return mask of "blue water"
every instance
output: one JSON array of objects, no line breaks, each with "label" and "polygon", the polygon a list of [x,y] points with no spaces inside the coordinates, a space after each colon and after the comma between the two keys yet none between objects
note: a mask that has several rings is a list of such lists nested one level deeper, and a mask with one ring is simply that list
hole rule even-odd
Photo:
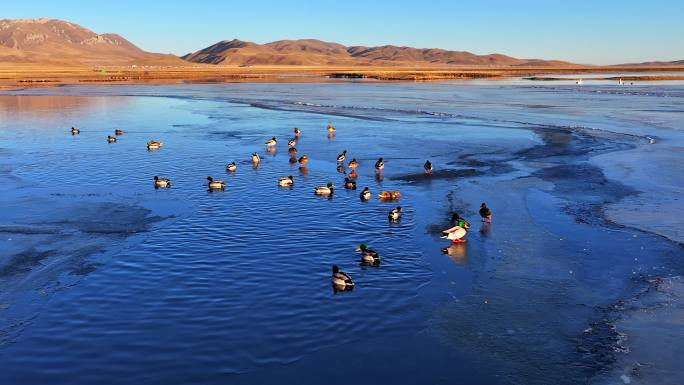
[{"label": "blue water", "polygon": [[[423,84],[249,84],[134,86],[76,86],[20,91],[0,96],[0,383],[111,384],[306,383],[450,383],[487,384],[586,383],[614,363],[614,340],[582,341],[583,332],[645,277],[680,274],[681,246],[659,236],[607,222],[595,208],[634,192],[628,186],[587,173],[569,179],[564,173],[540,172],[571,164],[581,168],[591,156],[647,145],[649,136],[681,141],[682,85],[642,86],[626,94],[613,86],[577,87],[539,86],[535,83],[474,82]],[[452,247],[438,236],[455,210],[474,223],[466,244]],[[344,149],[360,161],[358,191],[346,191],[334,158]],[[304,131],[296,147],[311,160],[304,171],[288,161],[287,144],[294,126]],[[356,289],[336,294],[329,284],[332,263],[354,276]],[[365,242],[384,257],[379,267],[362,267],[354,248]],[[480,224],[476,210],[484,200],[495,210],[494,224]],[[331,200],[314,195],[312,188],[332,181],[339,187]],[[382,190],[401,190],[401,202],[380,202],[375,195]],[[545,133],[555,133],[552,153],[525,152],[545,144]],[[388,223],[387,212],[399,203],[406,211],[400,223]],[[225,191],[207,192],[207,175],[227,182]],[[171,189],[153,189],[153,175],[172,178]],[[431,179],[421,176],[424,159],[430,159],[437,170]],[[277,187],[277,178],[291,174],[296,179],[293,189]],[[276,151],[270,154],[262,143],[273,135],[280,139]],[[380,155],[386,159],[386,172],[377,176],[372,166]],[[357,194],[367,185],[375,193],[371,202],[361,202]],[[163,149],[151,152],[144,145],[148,140],[162,140]],[[105,140],[117,127],[126,131],[115,144]],[[264,160],[257,169],[250,162],[250,153],[259,152]],[[330,121],[339,128],[334,138],[326,135],[325,127]],[[237,161],[237,173],[226,173],[225,164]],[[71,125],[81,128],[80,136],[68,133]],[[596,354],[579,349],[590,343]]]}]

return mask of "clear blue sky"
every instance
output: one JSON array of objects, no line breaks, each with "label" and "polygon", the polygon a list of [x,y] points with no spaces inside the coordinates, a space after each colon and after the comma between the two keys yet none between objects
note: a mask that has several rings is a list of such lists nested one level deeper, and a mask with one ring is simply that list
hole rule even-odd
[{"label": "clear blue sky", "polygon": [[267,1],[263,0],[231,1],[194,0],[138,1],[9,0],[2,2],[0,18],[26,18],[45,17],[69,20],[100,33],[112,32],[120,34],[146,50],[169,53],[184,54],[207,46],[221,40],[236,38],[262,43],[282,39],[313,38],[350,45],[378,45],[389,44],[464,50],[480,54],[497,52],[524,58],[562,59],[580,63],[604,64],[658,60],[684,60],[684,0],[607,0],[535,1],[528,0],[448,1],[431,0],[415,1],[325,1]]}]

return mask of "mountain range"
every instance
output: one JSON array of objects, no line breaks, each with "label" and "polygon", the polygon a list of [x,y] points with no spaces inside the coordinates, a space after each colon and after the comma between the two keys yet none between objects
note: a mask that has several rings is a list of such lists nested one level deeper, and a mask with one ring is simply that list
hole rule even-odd
[{"label": "mountain range", "polygon": [[[146,52],[117,34],[99,34],[66,20],[40,19],[0,19],[0,63],[19,63],[51,65],[80,66],[106,65],[110,66],[137,65],[182,66],[192,64],[247,66],[254,65],[323,66],[477,66],[502,67],[570,67],[576,65],[565,61],[536,59],[521,59],[499,54],[479,55],[464,51],[452,51],[435,48],[426,49],[388,45],[374,47],[350,46],[312,39],[290,40],[281,40],[265,44],[259,44],[235,39],[222,41],[179,58],[175,55]],[[681,65],[683,61],[671,62],[649,62],[638,65]]]}]

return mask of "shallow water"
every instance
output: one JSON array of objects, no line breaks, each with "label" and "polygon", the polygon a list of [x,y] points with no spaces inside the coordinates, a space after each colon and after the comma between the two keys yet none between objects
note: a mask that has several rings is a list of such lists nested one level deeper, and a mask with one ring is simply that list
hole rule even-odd
[{"label": "shallow water", "polygon": [[[77,86],[23,91],[0,95],[0,353],[0,382],[16,383],[240,383],[373,383],[393,381],[400,383],[567,384],[618,378],[624,353],[610,308],[628,298],[650,278],[681,275],[682,246],[644,228],[607,219],[606,208],[637,197],[644,180],[638,173],[615,180],[605,176],[618,163],[638,167],[620,154],[651,148],[662,149],[654,160],[665,167],[677,162],[682,143],[683,85],[634,86],[628,90],[608,85],[578,87],[517,82],[174,85],[160,86]],[[451,247],[438,237],[454,210],[474,223],[466,244]],[[335,157],[344,149],[361,162],[357,192],[342,189],[344,175],[336,171]],[[337,264],[353,276],[358,286],[352,292],[334,293],[329,280],[331,264]],[[304,132],[296,147],[311,158],[306,171],[289,162],[286,143],[296,125]],[[354,250],[362,241],[383,254],[380,267],[361,267]],[[372,191],[401,190],[401,202],[359,201],[358,192],[367,185]],[[483,200],[495,210],[493,225],[480,224],[476,210]],[[313,187],[332,181],[339,187],[331,200],[313,195]],[[209,175],[227,181],[226,191],[207,192],[205,178]],[[400,223],[387,223],[387,212],[399,203],[406,211]],[[153,175],[172,178],[171,189],[153,189]],[[682,185],[649,180],[675,197]],[[421,175],[423,161],[429,158],[437,170],[431,179]],[[263,142],[275,134],[280,140],[275,153],[266,152]],[[388,162],[384,174],[376,175],[372,165],[380,155]],[[277,177],[294,175],[293,189],[278,188]],[[115,144],[104,140],[116,127],[126,131]],[[165,142],[161,150],[148,152],[144,143],[154,139]],[[256,170],[249,161],[251,152],[259,152],[264,160]],[[334,139],[325,134],[328,121],[339,127]],[[226,174],[225,164],[238,161],[237,173]],[[681,216],[681,203],[662,215]],[[69,135],[69,127],[81,127],[81,135]],[[648,201],[626,207],[636,211]],[[330,377],[332,368],[345,375]]]}]

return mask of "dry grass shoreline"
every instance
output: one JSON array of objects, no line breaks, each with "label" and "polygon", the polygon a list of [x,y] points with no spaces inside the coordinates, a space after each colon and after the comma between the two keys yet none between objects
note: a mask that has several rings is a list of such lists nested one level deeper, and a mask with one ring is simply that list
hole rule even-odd
[{"label": "dry grass shoreline", "polygon": [[[247,82],[308,82],[341,81],[349,79],[367,79],[379,81],[422,81],[489,78],[526,77],[536,80],[561,80],[551,76],[558,75],[597,73],[643,73],[644,75],[626,77],[622,79],[633,81],[646,80],[684,80],[684,67],[672,66],[602,67],[582,66],[560,67],[485,67],[451,66],[418,67],[320,66],[223,66],[206,65],[170,66],[146,66],[142,67],[122,66],[84,67],[67,67],[9,64],[0,64],[0,89],[52,86],[66,84],[118,84],[123,83],[138,84]],[[682,76],[651,74],[655,72],[682,72]]]}]

